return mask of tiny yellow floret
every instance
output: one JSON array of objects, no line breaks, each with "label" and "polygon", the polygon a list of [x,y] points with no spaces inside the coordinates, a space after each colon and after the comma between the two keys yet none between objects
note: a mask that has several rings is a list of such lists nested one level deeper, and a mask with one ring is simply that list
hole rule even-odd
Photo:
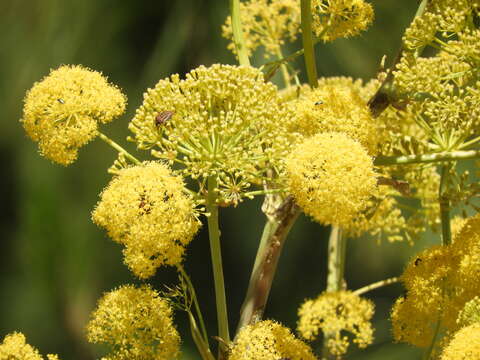
[{"label": "tiny yellow floret", "polygon": [[371,319],[374,312],[374,305],[370,300],[364,299],[357,295],[349,291],[340,291],[336,292],[325,292],[315,299],[304,302],[298,312],[299,317],[298,326],[298,331],[306,340],[315,340],[322,331],[324,335],[329,336],[327,344],[330,353],[339,356],[346,353],[349,345],[349,338],[344,332],[349,333],[353,335],[353,342],[357,344],[360,348],[364,348],[373,342],[373,329],[371,323]]},{"label": "tiny yellow floret", "polygon": [[187,194],[181,177],[173,175],[167,165],[157,162],[146,162],[140,166],[136,166],[120,170],[119,175],[114,178],[102,193],[100,200],[92,214],[93,221],[98,225],[104,227],[113,240],[124,245],[125,262],[137,277],[144,279],[153,275],[158,267],[162,265],[170,265],[175,266],[181,262],[186,247],[198,230],[199,226],[191,196]]},{"label": "tiny yellow floret", "polygon": [[309,346],[294,336],[289,329],[274,321],[270,320],[265,320],[255,324],[246,326],[241,329],[235,340],[230,350],[228,360],[277,360],[281,359],[298,360],[315,360],[316,358]]},{"label": "tiny yellow floret", "polygon": [[21,121],[29,137],[39,144],[40,153],[54,162],[64,165],[68,165],[77,159],[78,149],[97,136],[98,123],[108,123],[125,112],[126,98],[117,87],[108,83],[106,78],[98,72],[79,66],[64,66],[51,71],[42,81],[36,83],[27,93],[24,103],[23,117]]},{"label": "tiny yellow floret", "polygon": [[344,226],[349,224],[355,215],[364,210],[368,204],[369,197],[373,194],[376,188],[376,179],[372,160],[360,143],[341,133],[320,133],[308,139],[294,149],[286,161],[287,179],[290,190],[296,201],[306,214],[310,216],[319,223]]},{"label": "tiny yellow floret", "polygon": [[[0,345],[0,360],[43,360],[43,358],[35,348],[28,344],[26,342],[25,336],[21,333],[15,332],[6,336],[3,341]],[[46,356],[48,360],[58,360],[58,356],[50,354]]]},{"label": "tiny yellow floret", "polygon": [[87,326],[87,338],[90,343],[105,343],[111,347],[113,353],[102,359],[109,360],[169,360],[177,358],[179,353],[180,337],[173,323],[171,306],[167,301],[159,296],[158,292],[146,285],[137,288],[132,285],[126,285],[107,293],[99,301],[96,310],[92,313],[91,318]]}]

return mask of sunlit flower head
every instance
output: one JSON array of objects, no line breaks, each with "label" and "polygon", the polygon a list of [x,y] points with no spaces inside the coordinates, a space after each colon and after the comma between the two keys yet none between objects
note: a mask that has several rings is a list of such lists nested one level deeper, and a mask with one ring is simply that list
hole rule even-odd
[{"label": "sunlit flower head", "polygon": [[304,302],[298,312],[299,317],[298,326],[299,333],[307,340],[314,340],[322,333],[330,336],[327,344],[330,353],[339,356],[346,353],[350,342],[347,333],[353,335],[353,343],[356,343],[360,348],[364,348],[373,342],[373,329],[371,323],[371,319],[374,312],[374,306],[372,302],[357,295],[349,291],[340,291],[338,292],[325,292],[315,299]]},{"label": "sunlit flower head", "polygon": [[226,202],[236,204],[250,187],[252,183],[259,184],[264,178],[267,167],[272,164],[278,164],[288,151],[288,142],[281,127],[289,120],[286,111],[281,107],[276,88],[273,84],[265,82],[262,72],[252,67],[221,65],[217,64],[208,68],[201,66],[187,74],[185,80],[180,80],[178,75],[159,81],[154,89],[149,89],[145,95],[143,104],[138,110],[129,127],[135,135],[134,139],[140,149],[150,149],[155,157],[178,163],[183,174],[202,181],[211,175],[218,179],[220,197]]},{"label": "sunlit flower head", "polygon": [[158,292],[145,285],[137,288],[131,285],[125,285],[104,295],[99,301],[96,309],[91,315],[91,319],[87,326],[87,338],[89,342],[107,344],[113,352],[103,359],[113,360],[169,360],[177,358],[179,353],[180,337],[173,323],[171,307],[167,301],[159,296]]},{"label": "sunlit flower head", "polygon": [[296,201],[306,214],[318,222],[325,224],[345,225],[351,222],[354,216],[367,208],[368,200],[376,188],[376,177],[373,168],[372,160],[360,143],[341,133],[320,133],[307,140],[295,148],[286,160],[287,180],[290,190]]},{"label": "sunlit flower head", "polygon": [[[267,55],[279,56],[281,53],[281,47],[286,40],[293,41],[299,36],[300,24],[300,4],[299,0],[248,0],[240,3],[240,10],[245,43],[246,49],[249,55],[259,47],[264,46]],[[233,34],[232,30],[231,17],[228,16],[225,23],[222,28],[223,36],[231,41],[227,47],[236,54],[235,44],[233,42]]]},{"label": "sunlit flower head", "polygon": [[181,262],[186,247],[200,227],[196,216],[192,199],[186,192],[182,179],[178,176],[174,176],[166,165],[156,162],[148,162],[140,166],[136,166],[120,170],[119,175],[114,178],[101,194],[101,198],[92,215],[93,221],[106,229],[111,238],[125,246],[124,253],[126,263],[136,276],[143,278],[147,278],[153,275],[158,267],[162,265],[175,265]]},{"label": "sunlit flower head", "polygon": [[274,321],[269,320],[265,320],[252,325],[248,325],[242,328],[236,338],[230,350],[228,360],[277,360],[281,359],[298,360],[315,360],[316,358],[309,346],[294,336],[289,329]]},{"label": "sunlit flower head", "polygon": [[367,149],[370,154],[374,154],[379,140],[377,125],[369,110],[367,103],[361,96],[361,90],[358,83],[348,78],[332,78],[321,80],[318,87],[311,90],[303,91],[300,97],[295,101],[291,103],[295,105],[295,116],[293,120],[289,125],[290,130],[298,133],[304,137],[309,137],[321,132],[335,132],[344,133],[353,139],[358,141]]},{"label": "sunlit flower head", "polygon": [[480,322],[469,326],[465,327],[454,334],[453,338],[444,349],[439,360],[471,360],[480,358]]},{"label": "sunlit flower head", "polygon": [[98,123],[108,123],[123,113],[126,106],[126,98],[117,87],[108,83],[106,78],[98,72],[79,66],[65,66],[52,71],[41,81],[36,83],[27,93],[25,100],[22,122],[29,137],[39,144],[40,153],[51,160],[63,165],[70,165],[77,157],[78,149],[93,139],[97,134]]},{"label": "sunlit flower head", "polygon": [[[44,358],[40,355],[38,351],[30,345],[26,343],[25,336],[21,333],[15,332],[5,336],[5,337],[0,345],[0,360],[43,360]],[[48,360],[58,360],[58,356],[49,354],[47,357]]]},{"label": "sunlit flower head", "polygon": [[357,35],[362,31],[366,30],[373,20],[374,14],[373,9],[371,5],[362,0],[312,0],[312,28],[316,36],[326,42],[332,41],[338,38],[349,37]]}]

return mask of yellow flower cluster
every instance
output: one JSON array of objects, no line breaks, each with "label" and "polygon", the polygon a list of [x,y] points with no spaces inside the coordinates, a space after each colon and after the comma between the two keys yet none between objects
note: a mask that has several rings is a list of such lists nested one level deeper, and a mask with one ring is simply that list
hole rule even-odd
[{"label": "yellow flower cluster", "polygon": [[[249,57],[260,45],[265,47],[266,55],[281,56],[281,46],[284,45],[286,39],[294,41],[299,33],[300,29],[300,11],[299,0],[248,0],[240,3],[240,9],[246,49],[247,49]],[[227,47],[236,54],[236,49],[233,40],[233,33],[230,15],[222,27],[222,32],[223,36],[231,41]]]},{"label": "yellow flower cluster", "polygon": [[457,323],[462,327],[471,325],[475,323],[480,323],[480,297],[476,296],[471,300],[466,303],[464,307],[461,311],[457,319]]},{"label": "yellow flower cluster", "polygon": [[370,154],[375,154],[377,149],[378,137],[377,125],[369,110],[367,103],[361,96],[363,91],[359,82],[349,78],[327,78],[320,80],[318,88],[303,91],[298,99],[291,102],[296,115],[289,125],[289,130],[298,133],[304,137],[310,137],[321,132],[338,132],[343,133],[358,141],[367,149]]},{"label": "yellow flower cluster", "polygon": [[373,329],[370,321],[374,312],[374,305],[370,300],[364,299],[350,291],[339,291],[337,292],[325,292],[313,300],[307,300],[299,309],[298,331],[305,339],[312,340],[316,339],[320,332],[329,336],[327,344],[330,353],[334,355],[339,356],[346,353],[349,345],[349,337],[342,332],[347,332],[353,335],[353,342],[357,344],[360,348],[364,348],[373,342]]},{"label": "yellow flower cluster", "polygon": [[143,279],[154,275],[157,268],[162,265],[175,265],[181,262],[186,247],[196,233],[199,227],[199,222],[195,215],[194,204],[191,198],[186,192],[182,178],[173,175],[166,165],[156,162],[147,162],[140,166],[136,166],[120,170],[118,174],[101,194],[101,198],[92,214],[93,221],[98,225],[104,227],[113,240],[124,245],[125,262],[135,275]]},{"label": "yellow flower cluster", "polygon": [[455,238],[455,242],[447,246],[435,246],[426,250],[419,254],[410,262],[402,276],[402,280],[407,290],[407,297],[398,299],[392,311],[393,331],[396,340],[409,343],[421,347],[429,346],[433,335],[434,324],[439,320],[442,329],[456,331],[459,326],[457,318],[467,302],[475,298],[480,292],[480,285],[477,281],[480,275],[480,214],[468,220]]},{"label": "yellow flower cluster", "polygon": [[332,132],[334,133],[320,133],[308,139],[303,143],[297,146],[286,160],[287,180],[290,190],[296,201],[306,214],[322,224],[331,224],[343,226],[348,225],[357,214],[366,208],[369,199],[376,189],[376,178],[371,159],[362,145],[344,134]]},{"label": "yellow flower cluster", "polygon": [[440,360],[471,360],[480,358],[480,323],[476,323],[462,329],[457,332],[443,351]]},{"label": "yellow flower cluster", "polygon": [[317,37],[326,42],[332,41],[338,38],[354,36],[367,29],[374,17],[373,9],[371,5],[362,0],[312,0],[312,29]]},{"label": "yellow flower cluster", "polygon": [[[26,342],[25,336],[21,333],[16,332],[6,336],[3,341],[0,345],[0,360],[43,360],[43,358],[35,348],[28,344]],[[57,355],[48,354],[47,357],[48,360],[59,360]]]},{"label": "yellow flower cluster", "polygon": [[92,313],[91,318],[87,326],[87,337],[89,342],[96,343],[105,343],[111,347],[113,353],[102,359],[109,360],[170,360],[176,358],[179,352],[180,338],[173,324],[171,307],[167,301],[159,296],[158,292],[145,285],[137,288],[131,285],[125,285],[104,295],[99,301],[96,310]]},{"label": "yellow flower cluster", "polygon": [[[138,110],[129,127],[134,134],[138,147],[142,149],[152,149],[152,154],[156,157],[181,164],[182,173],[202,181],[209,176],[214,176],[218,179],[221,201],[236,204],[253,182],[259,184],[265,176],[266,169],[270,163],[277,166],[288,150],[288,139],[283,128],[290,116],[280,103],[276,87],[270,83],[265,83],[262,72],[252,67],[221,65],[217,64],[208,68],[201,66],[187,74],[183,81],[175,74],[170,79],[160,80],[154,89],[149,89],[145,95],[143,104]],[[170,114],[167,121],[164,114]]]},{"label": "yellow flower cluster", "polygon": [[22,122],[26,132],[33,141],[38,142],[41,154],[55,162],[64,165],[72,163],[77,157],[78,149],[94,138],[97,134],[98,123],[106,123],[121,115],[124,111],[126,106],[126,98],[117,87],[109,84],[106,78],[99,73],[80,66],[62,66],[56,70],[51,71],[42,81],[36,83],[27,93],[24,103],[24,109]]},{"label": "yellow flower cluster", "polygon": [[281,359],[298,360],[315,360],[316,358],[309,346],[294,336],[289,329],[274,321],[269,320],[265,320],[252,325],[248,325],[242,328],[238,334],[230,350],[228,360],[277,360]]}]

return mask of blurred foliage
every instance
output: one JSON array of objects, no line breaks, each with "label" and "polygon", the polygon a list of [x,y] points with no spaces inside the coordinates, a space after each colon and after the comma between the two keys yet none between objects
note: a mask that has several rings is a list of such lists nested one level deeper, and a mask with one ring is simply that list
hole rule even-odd
[{"label": "blurred foliage", "polygon": [[[29,343],[46,353],[57,353],[64,359],[94,359],[100,351],[84,341],[84,328],[90,312],[103,292],[125,283],[137,282],[122,264],[121,249],[90,221],[90,213],[110,176],[106,172],[116,155],[98,140],[81,150],[79,160],[66,170],[38,156],[35,144],[26,138],[18,120],[21,116],[22,100],[27,89],[60,64],[81,64],[103,72],[129,96],[129,112],[104,131],[132,150],[132,144],[126,144],[127,124],[142,98],[142,91],[170,73],[184,73],[200,64],[208,65],[217,62],[234,63],[235,59],[226,49],[227,42],[220,36],[220,27],[227,15],[227,0],[188,0],[166,1],[100,0],[65,1],[57,0],[1,0],[0,5],[0,111],[1,116],[0,153],[3,168],[0,187],[2,240],[0,254],[0,337],[15,330],[24,332]],[[327,230],[305,218],[300,218],[287,241],[274,284],[266,314],[295,329],[297,307],[306,298],[315,296],[325,288]],[[375,76],[382,56],[386,54],[391,62],[397,50],[403,30],[414,14],[418,1],[377,0],[373,2],[377,18],[372,28],[362,36],[317,47],[319,71],[323,76],[344,75],[367,79]],[[221,214],[225,271],[232,331],[235,326],[249,277],[264,219],[259,210],[262,200],[255,200],[225,211]],[[427,238],[413,248],[404,243],[378,245],[371,238],[349,242],[346,274],[349,286],[354,289],[375,281],[399,274],[406,260],[427,242],[438,240]],[[395,285],[367,294],[377,303],[375,344],[365,351],[350,354],[347,359],[394,359],[413,358],[417,353],[403,345],[391,344],[388,314],[392,303],[401,292],[401,286]],[[211,332],[215,333],[215,307],[207,238],[204,230],[189,248],[186,266],[197,289]],[[194,359],[186,321],[183,314],[177,314],[177,320],[185,345],[183,359]],[[176,280],[172,269],[161,269],[153,282],[157,288]],[[257,55],[256,64],[263,63],[263,56]],[[292,52],[300,47],[300,43],[291,45]]]}]

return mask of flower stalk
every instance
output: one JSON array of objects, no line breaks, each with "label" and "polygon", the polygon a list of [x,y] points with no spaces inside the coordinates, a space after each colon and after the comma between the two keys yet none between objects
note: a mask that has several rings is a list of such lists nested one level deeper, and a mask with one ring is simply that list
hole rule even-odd
[{"label": "flower stalk", "polygon": [[219,359],[223,359],[227,349],[227,345],[230,341],[227,308],[225,290],[223,270],[221,250],[218,214],[218,206],[216,202],[217,198],[216,192],[217,184],[217,180],[215,176],[210,176],[208,179],[208,192],[206,200],[206,209],[209,214],[208,219],[208,228],[212,262],[214,279],[217,314],[218,330],[219,337],[223,340],[219,344]]},{"label": "flower stalk", "polygon": [[[293,198],[290,196],[282,202],[280,206],[274,210],[270,216],[267,212],[267,219],[256,256],[246,296],[241,309],[240,320],[237,329],[237,334],[243,326],[253,324],[261,320],[263,315],[273,281],[277,266],[285,241],[290,230],[300,214],[300,210],[294,202]],[[268,203],[269,196],[266,200]]]},{"label": "flower stalk", "polygon": [[250,64],[245,43],[242,27],[240,13],[240,0],[230,0],[230,8],[232,25],[233,35],[233,39],[238,56],[240,65],[249,66]]},{"label": "flower stalk", "polygon": [[127,151],[121,146],[103,133],[99,132],[99,138],[112,147],[120,153],[121,153],[127,158],[133,162],[137,165],[141,165],[141,161],[136,158]]},{"label": "flower stalk", "polygon": [[301,0],[301,21],[302,37],[304,52],[304,56],[308,79],[309,85],[314,88],[318,86],[318,77],[317,73],[312,30],[311,0]]},{"label": "flower stalk", "polygon": [[444,152],[428,154],[411,155],[395,156],[378,156],[374,161],[374,165],[379,166],[385,166],[407,164],[430,163],[460,160],[475,159],[480,158],[480,150],[465,150],[463,151],[458,151]]}]

